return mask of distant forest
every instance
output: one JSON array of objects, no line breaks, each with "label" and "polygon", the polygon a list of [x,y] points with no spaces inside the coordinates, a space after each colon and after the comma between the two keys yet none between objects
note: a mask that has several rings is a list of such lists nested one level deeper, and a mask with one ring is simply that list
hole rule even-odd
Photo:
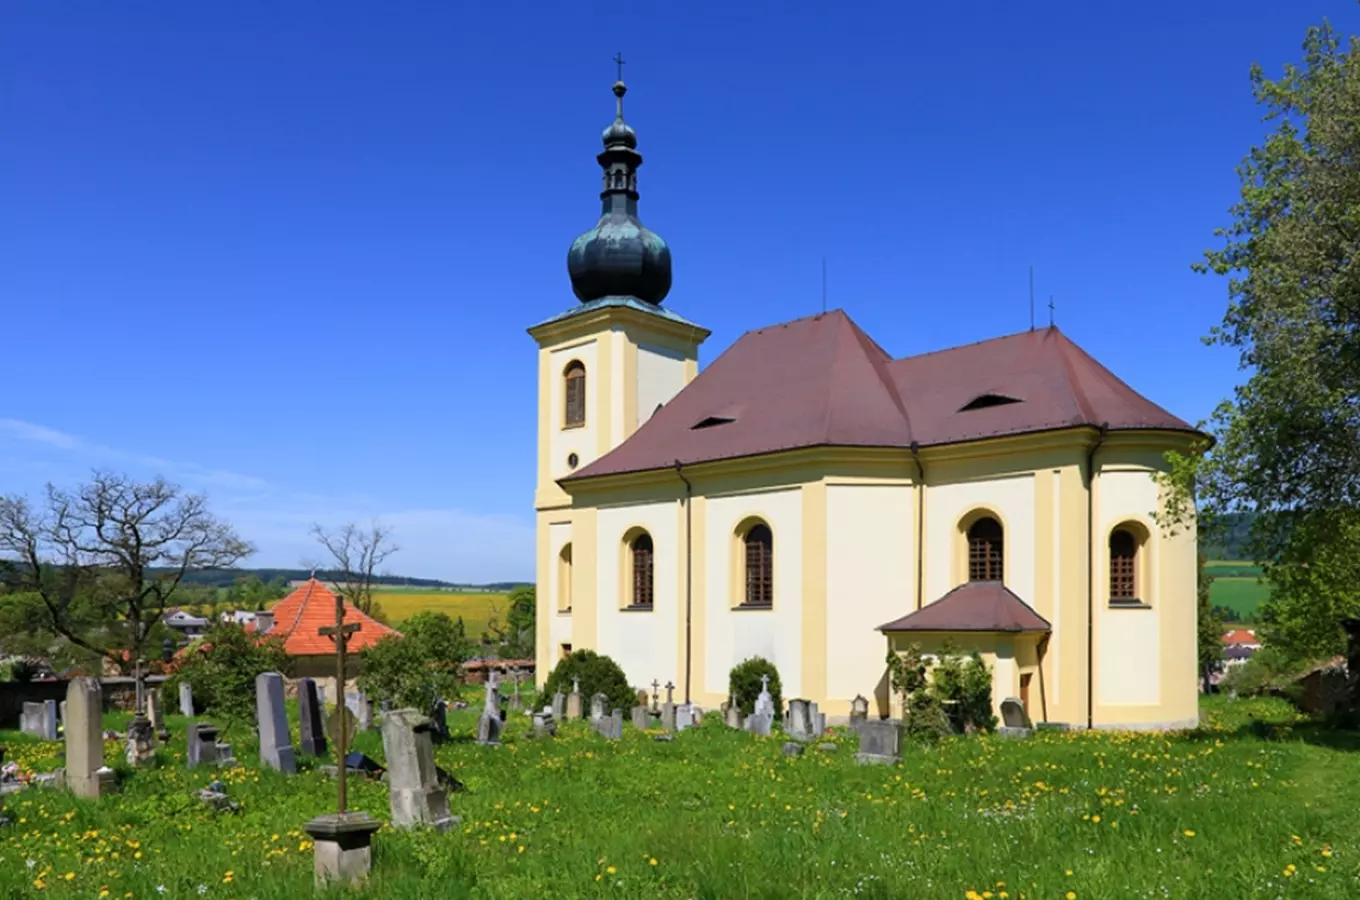
[{"label": "distant forest", "polygon": [[1201,538],[1201,552],[1208,560],[1237,561],[1251,561],[1249,555],[1249,546],[1250,530],[1255,517],[1252,513],[1239,513],[1222,516],[1211,537]]},{"label": "distant forest", "polygon": [[[241,568],[236,569],[190,572],[183,579],[186,584],[222,588],[229,588],[239,579],[253,575],[266,584],[277,579],[287,582],[305,580],[313,574],[310,569]],[[491,593],[508,592],[520,586],[522,582],[500,582],[481,585],[460,584],[439,580],[390,575],[374,575],[374,583],[391,587],[423,588],[433,590],[476,590]],[[317,569],[315,575],[319,580],[332,582],[340,579],[343,573],[335,570]]]}]

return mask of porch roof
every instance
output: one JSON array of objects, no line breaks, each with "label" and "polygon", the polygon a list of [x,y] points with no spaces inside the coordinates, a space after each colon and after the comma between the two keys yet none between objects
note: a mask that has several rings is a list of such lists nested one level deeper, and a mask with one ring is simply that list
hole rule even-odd
[{"label": "porch roof", "polygon": [[959,586],[921,609],[879,627],[883,633],[902,632],[1048,632],[1052,630],[1049,623],[1002,583],[997,581],[972,581]]}]

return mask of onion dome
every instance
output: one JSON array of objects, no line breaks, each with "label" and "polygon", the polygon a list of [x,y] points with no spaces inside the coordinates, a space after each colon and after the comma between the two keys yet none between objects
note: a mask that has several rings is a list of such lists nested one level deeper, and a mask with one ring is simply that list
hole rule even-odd
[{"label": "onion dome", "polygon": [[604,150],[596,157],[604,172],[602,214],[595,226],[578,237],[568,252],[568,268],[574,294],[584,303],[610,296],[632,297],[649,304],[660,305],[671,288],[671,265],[670,250],[663,239],[643,226],[637,217],[637,170],[643,161],[636,149],[636,133],[623,120],[623,98],[628,88],[621,79],[612,86],[616,101],[616,119],[603,133]]}]

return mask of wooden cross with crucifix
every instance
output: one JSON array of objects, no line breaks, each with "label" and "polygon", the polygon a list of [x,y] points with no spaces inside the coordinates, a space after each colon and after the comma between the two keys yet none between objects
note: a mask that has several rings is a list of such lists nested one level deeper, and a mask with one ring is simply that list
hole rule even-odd
[{"label": "wooden cross with crucifix", "polygon": [[321,635],[330,638],[335,645],[337,662],[336,676],[337,694],[337,710],[336,721],[340,724],[335,730],[340,733],[332,736],[336,741],[338,794],[338,812],[343,815],[347,810],[347,767],[346,763],[349,736],[345,718],[346,650],[351,635],[362,629],[359,622],[344,623],[344,601],[342,595],[337,594],[335,604],[335,625],[323,627],[317,631]]}]

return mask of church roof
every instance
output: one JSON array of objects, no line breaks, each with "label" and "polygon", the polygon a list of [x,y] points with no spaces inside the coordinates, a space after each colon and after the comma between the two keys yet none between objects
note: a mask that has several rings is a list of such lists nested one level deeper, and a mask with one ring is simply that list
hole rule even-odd
[{"label": "church roof", "polygon": [[894,360],[839,309],[823,314],[747,332],[618,447],[563,480],[567,482],[590,477],[672,467],[676,461],[689,464],[816,446],[924,447],[1057,429],[1107,424],[1111,430],[1154,429],[1194,432],[1190,425],[1138,394],[1053,326],[935,352]]},{"label": "church roof", "polygon": [[[283,636],[285,651],[291,656],[333,655],[336,649],[331,639],[319,633],[320,628],[334,626],[336,595],[322,582],[312,577],[271,608],[274,623],[267,636]],[[372,646],[387,635],[400,635],[397,631],[377,621],[361,611],[346,598],[344,602],[343,621],[347,624],[357,622],[361,627],[351,635],[347,647],[347,652],[358,652]],[[247,631],[255,631],[256,622],[245,625]]]},{"label": "church roof", "polygon": [[953,589],[936,601],[899,619],[878,627],[883,632],[923,631],[928,632],[980,631],[993,632],[1049,632],[1052,626],[1028,605],[999,581],[971,581]]}]

